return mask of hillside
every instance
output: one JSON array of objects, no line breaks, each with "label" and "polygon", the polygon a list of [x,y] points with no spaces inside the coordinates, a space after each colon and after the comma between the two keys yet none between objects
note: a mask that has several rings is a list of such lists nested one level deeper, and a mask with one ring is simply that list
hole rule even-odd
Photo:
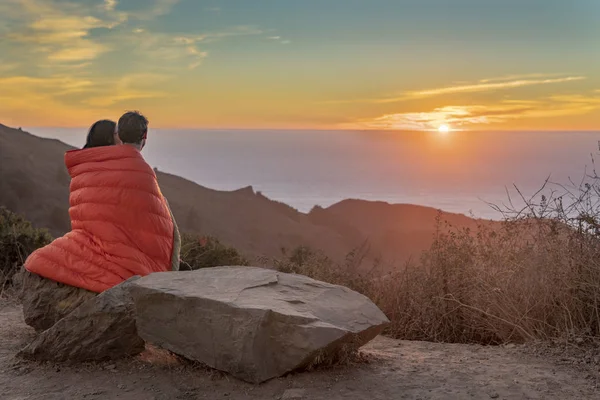
[{"label": "hillside", "polygon": [[[351,232],[357,241],[359,237],[367,237],[371,246],[371,251],[379,255],[389,263],[403,263],[411,256],[416,256],[423,251],[428,249],[437,230],[446,231],[448,226],[476,230],[479,224],[493,224],[493,222],[472,219],[464,215],[444,212],[440,215],[439,211],[433,208],[407,204],[391,204],[383,202],[370,202],[359,200],[345,200],[325,209],[316,207],[310,212],[309,216],[314,223],[321,223],[334,228],[337,223],[338,232]],[[439,225],[436,221],[439,215],[441,219]]]},{"label": "hillside", "polygon": [[[322,251],[334,258],[339,259],[352,249],[368,240],[375,255],[383,255],[385,259],[402,262],[430,246],[434,232],[437,210],[431,208],[354,200],[344,201],[325,209],[317,207],[308,214],[301,213],[286,205],[269,199],[249,187],[229,192],[212,190],[180,177],[158,171],[157,176],[164,195],[168,198],[181,230],[214,236],[250,256],[279,256],[282,248],[293,248],[302,244]],[[43,139],[19,130],[0,125],[0,204],[24,215],[38,227],[47,227],[56,236],[69,230],[68,205],[69,177],[63,163],[64,152],[73,148],[57,140]],[[444,214],[443,218],[458,226],[475,226],[475,221],[462,215]]]}]

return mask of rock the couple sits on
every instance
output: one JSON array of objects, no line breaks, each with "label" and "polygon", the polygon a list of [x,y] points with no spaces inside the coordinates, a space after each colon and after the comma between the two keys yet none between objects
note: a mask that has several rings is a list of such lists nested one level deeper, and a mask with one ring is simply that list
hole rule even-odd
[{"label": "rock the couple sits on", "polygon": [[92,126],[84,149],[68,151],[65,155],[65,163],[71,179],[69,200],[72,231],[30,255],[24,264],[26,271],[23,275],[23,297],[25,321],[38,331],[47,329],[88,299],[136,275],[144,276],[154,272],[177,270],[179,263],[179,232],[167,202],[160,191],[154,170],[147,164],[140,152],[146,143],[148,119],[136,112],[129,112],[122,116],[117,129],[113,121],[101,121]]},{"label": "rock the couple sits on", "polygon": [[[66,152],[65,161],[71,178],[70,201],[71,232],[31,254],[26,261],[23,276],[23,309],[26,322],[41,333],[18,354],[25,358],[48,361],[95,361],[136,355],[143,351],[147,342],[250,382],[259,383],[361,346],[377,336],[390,321],[368,298],[347,288],[313,280],[307,277],[252,267],[219,267],[178,273],[180,244],[179,232],[171,211],[158,186],[155,173],[139,153],[147,136],[147,120],[138,113],[129,113],[120,118],[116,135],[110,122],[92,126],[85,149]],[[99,126],[109,127],[100,135]]]}]

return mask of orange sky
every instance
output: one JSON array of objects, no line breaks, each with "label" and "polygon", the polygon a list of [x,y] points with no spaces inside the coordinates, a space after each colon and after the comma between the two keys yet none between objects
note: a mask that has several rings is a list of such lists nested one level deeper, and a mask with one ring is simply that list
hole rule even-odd
[{"label": "orange sky", "polygon": [[596,50],[600,27],[592,17],[600,12],[599,0],[558,1],[544,0],[490,2],[470,0],[455,0],[450,8],[445,0],[359,2],[354,0],[286,2],[277,1],[193,0],[2,0],[0,10],[0,123],[15,126],[87,126],[101,118],[117,119],[124,110],[138,109],[148,116],[153,127],[436,130],[441,124],[457,129],[591,130],[600,128],[600,53]]}]

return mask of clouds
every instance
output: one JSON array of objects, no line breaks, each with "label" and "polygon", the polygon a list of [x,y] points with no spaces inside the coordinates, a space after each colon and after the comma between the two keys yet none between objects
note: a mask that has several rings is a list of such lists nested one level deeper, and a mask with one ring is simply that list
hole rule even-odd
[{"label": "clouds", "polygon": [[572,95],[556,95],[536,100],[504,100],[496,103],[483,105],[460,105],[444,106],[421,112],[408,112],[390,113],[372,118],[365,118],[346,126],[355,129],[396,130],[436,130],[441,125],[448,125],[455,129],[475,129],[488,128],[501,125],[511,121],[523,119],[544,119],[586,114],[586,113],[600,109],[600,96]]},{"label": "clouds", "polygon": [[147,73],[133,73],[121,77],[115,82],[111,82],[111,85],[107,86],[101,85],[96,87],[92,95],[85,99],[83,103],[93,107],[110,107],[125,101],[145,99],[163,98],[168,96],[168,92],[157,88],[161,83],[170,81],[171,77],[163,74]]},{"label": "clouds", "polygon": [[240,25],[217,31],[207,32],[194,35],[179,35],[174,39],[186,44],[211,43],[228,38],[243,36],[253,36],[262,34],[263,30],[255,26]]},{"label": "clouds", "polygon": [[33,125],[40,125],[55,126],[57,122],[61,125],[68,125],[67,121],[76,120],[86,126],[95,116],[95,111],[84,106],[79,102],[74,100],[78,96],[84,94],[94,87],[95,83],[88,79],[57,75],[50,77],[33,77],[18,75],[7,77],[0,77],[0,103],[3,107],[0,111],[4,113],[3,117],[10,121],[21,121],[19,125],[26,121]]},{"label": "clouds", "polygon": [[148,31],[143,29],[137,29],[133,31],[134,35],[126,39],[133,41],[135,50],[134,51],[151,59],[156,63],[165,63],[169,65],[174,65],[174,61],[178,61],[189,69],[194,69],[201,65],[203,61],[208,55],[208,51],[202,49],[200,46],[209,44],[236,37],[253,36],[263,34],[262,30],[256,27],[250,26],[237,26],[218,31],[214,31],[191,35],[174,35]]},{"label": "clouds", "polygon": [[160,16],[166,15],[171,11],[173,7],[179,3],[179,0],[156,0],[148,2],[151,4],[149,8],[141,9],[131,13],[132,18],[144,20],[152,20]]},{"label": "clouds", "polygon": [[105,10],[110,12],[115,10],[117,4],[117,0],[104,0],[104,4],[103,6]]},{"label": "clouds", "polygon": [[449,106],[439,107],[429,111],[385,114],[378,117],[358,121],[356,125],[362,129],[391,130],[437,130],[440,125],[449,125],[453,129],[457,129],[465,126],[487,124],[500,120],[508,116],[523,113],[529,108],[513,105],[506,106]]},{"label": "clouds", "polygon": [[1,77],[3,73],[12,72],[16,70],[19,66],[19,64],[15,62],[8,62],[2,59],[0,59],[0,77]]},{"label": "clouds", "polygon": [[1,112],[7,114],[3,117],[10,121],[27,120],[30,125],[53,126],[87,126],[94,120],[111,116],[115,117],[115,106],[119,112],[124,108],[119,106],[130,101],[165,98],[169,95],[168,91],[160,89],[158,84],[169,81],[169,76],[154,74],[139,73],[125,75],[116,79],[104,78],[88,78],[63,75],[54,75],[46,77],[32,77],[20,75],[9,77],[0,77],[0,102],[2,106]]},{"label": "clouds", "polygon": [[[7,0],[11,6],[0,18],[10,22],[14,26],[5,37],[5,43],[19,48],[16,63],[27,66],[28,73],[18,71],[14,68],[0,68],[0,99],[3,105],[3,111],[11,117],[30,114],[43,124],[52,119],[62,118],[79,123],[84,119],[106,112],[111,108],[132,100],[162,97],[166,93],[154,86],[165,81],[162,76],[141,71],[128,72],[126,63],[121,63],[126,68],[117,69],[120,64],[113,63],[100,74],[94,72],[96,64],[103,55],[122,49],[122,35],[130,18],[130,14],[119,10],[120,3],[115,0],[106,0],[99,2],[76,2],[60,0]],[[163,12],[174,2],[156,1],[150,11],[154,16]],[[111,74],[106,71],[116,71]]]},{"label": "clouds", "polygon": [[256,35],[263,33],[259,28],[250,26],[238,26],[217,31],[181,34],[173,32],[156,31],[149,22],[170,13],[180,0],[154,0],[146,2],[140,7],[126,11],[121,10],[121,3],[117,0],[104,0],[99,3],[67,1],[63,0],[6,0],[11,6],[0,7],[0,11],[6,11],[6,16],[0,16],[0,22],[9,17],[14,23],[14,29],[6,36],[10,43],[22,46],[21,53],[29,53],[39,60],[40,55],[46,59],[44,65],[92,62],[106,53],[130,50],[140,56],[156,61],[181,61],[188,68],[196,68],[208,54],[206,50],[199,48],[199,43],[208,44],[230,37]]},{"label": "clouds", "polygon": [[102,54],[110,50],[109,46],[93,38],[91,32],[96,29],[113,29],[127,20],[127,14],[115,11],[116,1],[106,1],[103,8],[86,7],[77,3],[63,2],[48,0],[24,0],[20,1],[11,0],[13,7],[10,12],[15,18],[20,19],[19,26],[6,36],[11,41],[24,46],[23,50],[29,49],[35,54],[40,54],[50,63],[64,63],[94,60]]},{"label": "clouds", "polygon": [[476,93],[495,92],[504,90],[535,86],[559,84],[585,80],[585,76],[558,74],[552,74],[534,73],[536,74],[516,75],[484,79],[474,82],[463,82],[459,84],[435,88],[402,92],[398,95],[378,98],[339,100],[328,101],[327,103],[333,104],[340,103],[370,103],[381,104],[405,102],[428,98],[445,96],[455,94]]},{"label": "clouds", "polygon": [[291,42],[290,40],[284,39],[280,36],[268,36],[267,39],[273,41],[278,42],[282,44],[290,44]]},{"label": "clouds", "polygon": [[[540,120],[585,112],[588,126],[596,119],[600,93],[589,91],[600,87],[592,58],[568,51],[569,56],[554,56],[564,43],[555,43],[547,54],[543,48],[532,53],[510,43],[493,48],[478,38],[477,43],[451,41],[436,33],[436,45],[416,34],[422,30],[413,23],[398,23],[406,13],[398,8],[393,16],[379,10],[376,17],[389,23],[364,24],[365,18],[350,18],[340,21],[338,6],[321,7],[317,22],[312,9],[297,2],[276,2],[261,6],[245,1],[236,2],[183,0],[0,0],[0,70],[2,106],[0,119],[12,115],[70,118],[116,112],[129,107],[138,107],[169,115],[162,118],[179,124],[178,118],[217,126],[220,118],[224,126],[235,120],[236,124],[256,127],[261,123],[332,128],[339,122],[352,122],[354,127],[381,129],[432,129],[442,122],[463,129],[503,126],[519,121]],[[351,5],[344,12],[366,16],[373,7]],[[42,103],[56,112],[43,110]],[[324,19],[329,9],[332,19]]]},{"label": "clouds", "polygon": [[131,52],[137,59],[146,60],[155,68],[168,69],[173,71],[180,70],[184,68],[193,69],[199,66],[204,58],[208,57],[208,52],[200,49],[194,41],[177,36],[157,32],[153,32],[138,28],[132,31],[132,35],[124,38],[124,41],[130,44]]},{"label": "clouds", "polygon": [[[179,32],[175,29],[159,30],[154,21],[169,14],[179,2],[178,0],[150,0],[137,3],[138,7],[132,8],[135,3],[130,0],[1,0],[0,5],[0,49],[9,62],[0,64],[0,83],[3,112],[12,115],[29,112],[46,115],[37,104],[42,103],[56,110],[55,116],[72,113],[88,116],[126,105],[132,101],[163,98],[169,94],[168,84],[184,71],[197,69],[208,55],[208,46],[237,37],[256,36],[265,33],[256,26],[233,26],[220,29]],[[27,67],[18,73],[19,66]]]},{"label": "clouds", "polygon": [[[551,73],[533,73],[489,78],[473,82],[463,82],[436,88],[406,91],[397,96],[348,101],[356,103],[370,103],[372,108],[400,109],[397,111],[390,111],[366,118],[361,118],[352,123],[342,125],[347,128],[386,130],[437,130],[440,125],[448,125],[455,129],[485,129],[513,123],[520,120],[546,119],[586,114],[600,109],[600,97],[589,91],[582,94],[573,94],[572,90],[563,95],[564,90],[569,90],[569,84],[584,81],[586,76]],[[521,91],[521,97],[515,98],[511,95],[497,93],[533,86],[539,86],[535,96],[525,97]],[[400,111],[407,106],[420,111]],[[557,85],[563,85],[560,91],[556,91]]]},{"label": "clouds", "polygon": [[[470,93],[492,91],[507,89],[518,88],[527,86],[553,84],[583,80],[586,77],[580,76],[566,76],[566,77],[539,79],[515,79],[511,80],[505,79],[486,79],[474,84],[450,86],[446,87],[416,91],[406,92],[400,99],[404,100],[408,98],[418,98],[438,96],[459,93]],[[381,100],[383,102],[396,101],[398,100],[393,98]]]}]

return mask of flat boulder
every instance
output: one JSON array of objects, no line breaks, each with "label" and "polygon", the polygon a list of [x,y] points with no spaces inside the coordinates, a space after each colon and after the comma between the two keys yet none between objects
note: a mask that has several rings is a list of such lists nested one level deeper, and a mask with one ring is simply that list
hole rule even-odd
[{"label": "flat boulder", "polygon": [[208,366],[228,373],[247,382],[259,383],[308,366],[324,358],[335,357],[341,352],[355,350],[376,337],[389,322],[381,310],[366,297],[347,288],[322,282],[300,275],[281,273],[273,270],[251,267],[218,267],[186,272],[168,272],[151,274],[132,283],[130,288],[136,309],[138,334],[146,341]]},{"label": "flat boulder", "polygon": [[145,343],[138,335],[135,321],[134,306],[128,287],[140,277],[136,276],[88,300],[48,329],[42,332],[25,348],[18,355],[23,358],[41,361],[73,362],[106,360],[136,355],[144,351]]}]

